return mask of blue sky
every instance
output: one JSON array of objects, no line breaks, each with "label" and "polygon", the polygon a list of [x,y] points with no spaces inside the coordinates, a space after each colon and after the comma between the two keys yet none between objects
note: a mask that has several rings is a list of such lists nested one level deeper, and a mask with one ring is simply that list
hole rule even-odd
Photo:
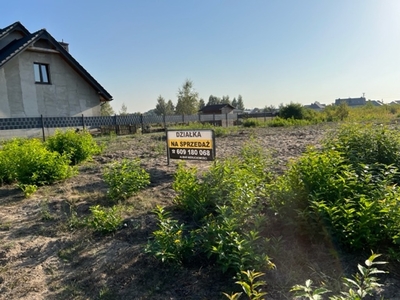
[{"label": "blue sky", "polygon": [[241,94],[246,108],[293,103],[311,104],[316,101],[329,104],[337,98],[358,97],[364,93],[367,99],[382,100],[386,103],[400,98],[400,0],[394,0],[228,0],[141,0],[118,0],[112,1],[96,0],[21,0],[7,2],[7,12],[0,18],[0,28],[5,27],[18,20],[32,32],[45,27],[55,39],[70,43],[70,53],[115,97],[111,104],[117,113],[124,102],[130,112],[144,112],[155,107],[159,95],[176,103],[176,93],[186,79],[192,80],[196,90],[206,102],[211,94],[217,96],[229,95],[231,100]]}]

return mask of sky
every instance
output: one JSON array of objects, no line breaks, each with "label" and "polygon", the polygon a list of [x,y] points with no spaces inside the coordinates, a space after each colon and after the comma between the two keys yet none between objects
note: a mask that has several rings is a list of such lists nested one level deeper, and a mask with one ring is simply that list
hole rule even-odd
[{"label": "sky", "polygon": [[400,0],[174,0],[95,0],[19,0],[7,2],[6,13],[0,17],[0,29],[19,21],[31,32],[44,28],[57,40],[69,43],[70,54],[113,96],[112,106],[118,114],[124,103],[129,112],[145,112],[155,107],[159,96],[176,104],[178,91],[187,79],[191,80],[200,97],[207,102],[210,95],[220,97],[228,95],[231,100],[241,94],[245,108],[261,108],[294,102],[306,105],[317,101],[324,104],[331,104],[338,98],[359,97],[364,94],[367,99],[382,100],[386,103],[400,99]]}]

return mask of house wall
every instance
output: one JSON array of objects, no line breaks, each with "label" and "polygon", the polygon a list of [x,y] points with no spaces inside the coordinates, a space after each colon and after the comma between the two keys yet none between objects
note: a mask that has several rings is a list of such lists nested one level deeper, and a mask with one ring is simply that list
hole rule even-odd
[{"label": "house wall", "polygon": [[229,107],[223,107],[221,110],[221,114],[228,114],[233,113],[233,109]]},{"label": "house wall", "polygon": [[[78,116],[82,114],[86,116],[96,116],[100,115],[100,101],[97,92],[71,67],[57,53],[41,52],[26,50],[18,56],[10,61],[0,69],[0,117],[36,117],[41,115],[48,116]],[[34,62],[49,64],[49,75],[51,84],[39,84],[35,83],[33,66]]]}]

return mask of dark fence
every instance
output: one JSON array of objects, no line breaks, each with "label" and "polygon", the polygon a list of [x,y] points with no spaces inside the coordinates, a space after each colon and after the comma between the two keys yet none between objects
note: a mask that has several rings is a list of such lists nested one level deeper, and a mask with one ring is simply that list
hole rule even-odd
[{"label": "dark fence", "polygon": [[156,124],[160,127],[165,128],[172,124],[185,124],[193,122],[210,123],[217,126],[230,126],[237,125],[242,119],[251,118],[264,118],[265,120],[275,116],[271,113],[257,113],[255,114],[217,114],[207,115],[203,114],[189,115],[172,115],[164,116],[131,114],[125,115],[103,116],[97,116],[61,117],[32,117],[10,118],[0,118],[0,130],[33,129],[42,129],[44,135],[44,128],[65,128],[69,127],[78,128],[107,128],[114,131],[118,134],[122,133],[121,127],[129,127],[129,133],[134,133],[139,128],[144,132],[148,131],[152,124]]}]

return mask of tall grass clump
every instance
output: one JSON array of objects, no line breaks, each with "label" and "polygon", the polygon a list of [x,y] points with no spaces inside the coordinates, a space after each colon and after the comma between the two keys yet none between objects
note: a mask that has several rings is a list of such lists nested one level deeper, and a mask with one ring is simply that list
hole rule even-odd
[{"label": "tall grass clump", "polygon": [[263,124],[264,123],[256,119],[251,118],[249,119],[245,119],[242,124],[244,128],[245,127],[261,127]]},{"label": "tall grass clump", "polygon": [[398,253],[400,244],[400,206],[398,202],[400,191],[398,186],[399,178],[399,170],[400,138],[398,133],[383,126],[372,126],[346,125],[341,127],[335,136],[330,136],[323,144],[321,149],[310,148],[296,161],[292,162],[287,172],[276,181],[276,185],[271,186],[271,202],[275,207],[278,213],[287,218],[307,225],[310,233],[328,234],[339,245],[348,250],[356,251],[374,249],[393,249]]},{"label": "tall grass clump", "polygon": [[124,200],[130,197],[145,187],[150,184],[150,174],[140,166],[140,160],[136,159],[132,160],[125,159],[119,162],[115,162],[107,166],[106,167],[103,173],[103,177],[109,188],[107,193],[112,201]]},{"label": "tall grass clump", "polygon": [[[177,194],[174,201],[178,208],[186,215],[185,222],[172,221],[172,218],[168,219],[168,224],[175,226],[167,230],[163,225],[162,220],[159,215],[160,228],[153,235],[153,240],[149,242],[148,252],[157,257],[162,252],[164,260],[168,261],[168,257],[181,257],[179,261],[192,261],[200,256],[202,261],[216,262],[222,272],[231,272],[241,277],[241,271],[257,268],[272,267],[273,265],[264,251],[266,240],[260,236],[260,227],[266,217],[263,202],[265,191],[263,187],[265,182],[270,182],[272,177],[267,168],[271,162],[260,147],[254,144],[249,144],[242,149],[241,155],[221,161],[217,161],[208,171],[200,175],[195,168],[187,168],[181,164],[176,173],[173,187]],[[171,247],[172,243],[177,232],[183,236],[175,241],[186,246],[183,248]],[[186,259],[182,259],[182,249]],[[166,240],[170,241],[168,243],[162,242]],[[160,248],[163,244],[167,245]]]},{"label": "tall grass clump", "polygon": [[47,139],[46,144],[47,148],[52,151],[55,151],[63,155],[68,156],[70,160],[72,165],[76,165],[92,157],[92,155],[100,154],[101,149],[92,136],[89,132],[85,131],[77,131],[70,129],[65,131],[56,130],[55,134]]},{"label": "tall grass clump", "polygon": [[271,120],[268,121],[264,124],[268,127],[282,127],[301,126],[305,126],[314,124],[313,121],[309,120],[301,119],[295,119],[291,118],[289,119],[285,119],[280,117],[276,117]]},{"label": "tall grass clump", "polygon": [[73,175],[75,171],[69,164],[69,159],[64,155],[48,150],[40,140],[36,139],[14,139],[5,143],[0,151],[0,183],[12,183],[16,182],[25,185],[44,185],[53,183],[57,181],[63,180]]}]

